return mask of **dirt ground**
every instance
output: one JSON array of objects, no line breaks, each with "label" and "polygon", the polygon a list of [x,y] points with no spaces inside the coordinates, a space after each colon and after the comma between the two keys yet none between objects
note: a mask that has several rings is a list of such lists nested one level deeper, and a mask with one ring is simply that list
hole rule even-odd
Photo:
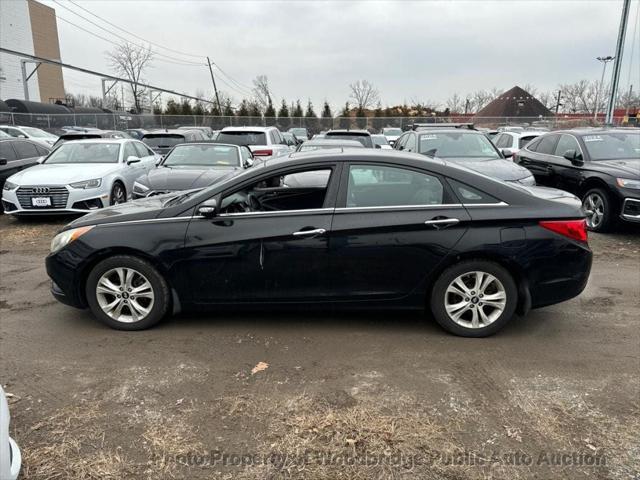
[{"label": "dirt ground", "polygon": [[43,262],[53,235],[66,220],[17,221],[4,215],[0,219],[0,380],[10,394],[11,432],[23,451],[23,479],[205,479],[350,478],[485,479],[554,478],[637,479],[640,475],[640,229],[631,229],[612,235],[590,235],[595,257],[591,280],[584,294],[569,302],[531,312],[527,317],[514,320],[502,333],[487,339],[464,339],[448,335],[422,315],[391,312],[347,313],[297,312],[244,313],[230,312],[175,317],[148,331],[127,333],[110,330],[95,321],[89,314],[57,303],[51,296]]}]

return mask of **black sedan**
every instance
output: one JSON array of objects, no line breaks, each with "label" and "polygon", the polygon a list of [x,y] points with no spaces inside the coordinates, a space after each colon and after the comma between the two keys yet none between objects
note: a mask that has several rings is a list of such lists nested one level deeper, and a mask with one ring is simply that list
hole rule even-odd
[{"label": "black sedan", "polygon": [[157,168],[138,178],[133,185],[133,195],[135,199],[184,190],[206,187],[226,177],[232,176],[253,165],[253,159],[251,151],[245,146],[209,143],[183,143],[176,146],[167,154],[159,164]]},{"label": "black sedan", "polygon": [[581,198],[589,229],[599,232],[604,232],[614,228],[619,221],[635,223],[640,223],[640,131],[636,129],[623,129],[601,128],[558,131],[545,134],[532,142],[518,152],[515,161],[533,172],[539,184],[566,190]]},{"label": "black sedan", "polygon": [[[561,302],[580,294],[588,281],[592,255],[587,243],[586,226],[578,199],[563,191],[510,185],[438,160],[428,160],[422,155],[361,149],[336,152],[297,154],[256,166],[206,189],[153,197],[91,213],[67,225],[54,239],[46,264],[54,296],[63,303],[91,310],[95,316],[114,329],[135,330],[149,327],[173,311],[215,308],[219,305],[311,304],[347,307],[428,309],[443,327],[454,334],[477,337],[495,333],[517,313]],[[303,173],[326,179],[311,185],[286,181]]]},{"label": "black sedan", "polygon": [[518,183],[527,186],[532,186],[536,184],[534,177],[531,172],[522,166],[515,164],[512,160],[507,160],[504,156],[482,132],[469,128],[463,123],[461,127],[427,127],[419,126],[418,130],[405,132],[394,144],[394,149],[403,151],[420,153],[429,157],[435,157],[458,163],[468,168],[501,180]]}]

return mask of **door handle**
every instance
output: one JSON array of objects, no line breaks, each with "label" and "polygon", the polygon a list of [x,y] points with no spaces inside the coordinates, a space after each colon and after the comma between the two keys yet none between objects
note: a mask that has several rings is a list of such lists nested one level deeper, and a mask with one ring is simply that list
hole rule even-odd
[{"label": "door handle", "polygon": [[297,231],[293,233],[293,236],[299,237],[306,236],[312,236],[321,235],[327,232],[326,231],[325,229],[319,228],[321,229],[303,230]]},{"label": "door handle", "polygon": [[435,218],[437,219],[428,220],[424,222],[425,225],[429,225],[435,227],[436,229],[445,228],[459,223],[461,220],[454,218]]}]

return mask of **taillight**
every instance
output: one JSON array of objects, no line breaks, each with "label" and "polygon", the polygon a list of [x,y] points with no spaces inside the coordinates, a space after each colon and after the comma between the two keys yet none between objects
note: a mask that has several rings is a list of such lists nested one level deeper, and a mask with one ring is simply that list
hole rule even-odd
[{"label": "taillight", "polygon": [[539,225],[544,228],[569,238],[577,241],[586,242],[588,241],[587,228],[586,220],[582,219],[581,220],[555,221],[540,221]]},{"label": "taillight", "polygon": [[265,149],[263,150],[257,150],[253,151],[253,155],[256,156],[270,156],[273,154],[273,150],[269,149]]}]

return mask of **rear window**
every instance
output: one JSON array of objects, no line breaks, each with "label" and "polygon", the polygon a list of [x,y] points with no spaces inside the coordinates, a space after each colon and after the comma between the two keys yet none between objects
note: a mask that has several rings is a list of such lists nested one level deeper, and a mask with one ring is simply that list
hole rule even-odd
[{"label": "rear window", "polygon": [[142,140],[144,143],[153,148],[158,148],[171,147],[181,143],[185,143],[185,138],[183,135],[175,134],[170,134],[166,135],[145,135]]},{"label": "rear window", "polygon": [[238,145],[266,145],[267,143],[265,132],[237,131],[239,132],[227,131],[219,133],[216,139],[217,142]]},{"label": "rear window", "polygon": [[58,145],[58,144],[73,140],[88,139],[92,139],[101,138],[101,135],[95,134],[70,134],[66,135],[60,136],[54,145]]},{"label": "rear window", "polygon": [[538,137],[536,136],[524,136],[519,139],[519,147],[521,150],[525,146],[531,141],[536,138]]},{"label": "rear window", "polygon": [[373,148],[373,142],[370,136],[361,134],[346,132],[329,132],[324,136],[327,138],[338,137],[350,140],[354,140],[360,142],[365,147],[369,148]]}]

